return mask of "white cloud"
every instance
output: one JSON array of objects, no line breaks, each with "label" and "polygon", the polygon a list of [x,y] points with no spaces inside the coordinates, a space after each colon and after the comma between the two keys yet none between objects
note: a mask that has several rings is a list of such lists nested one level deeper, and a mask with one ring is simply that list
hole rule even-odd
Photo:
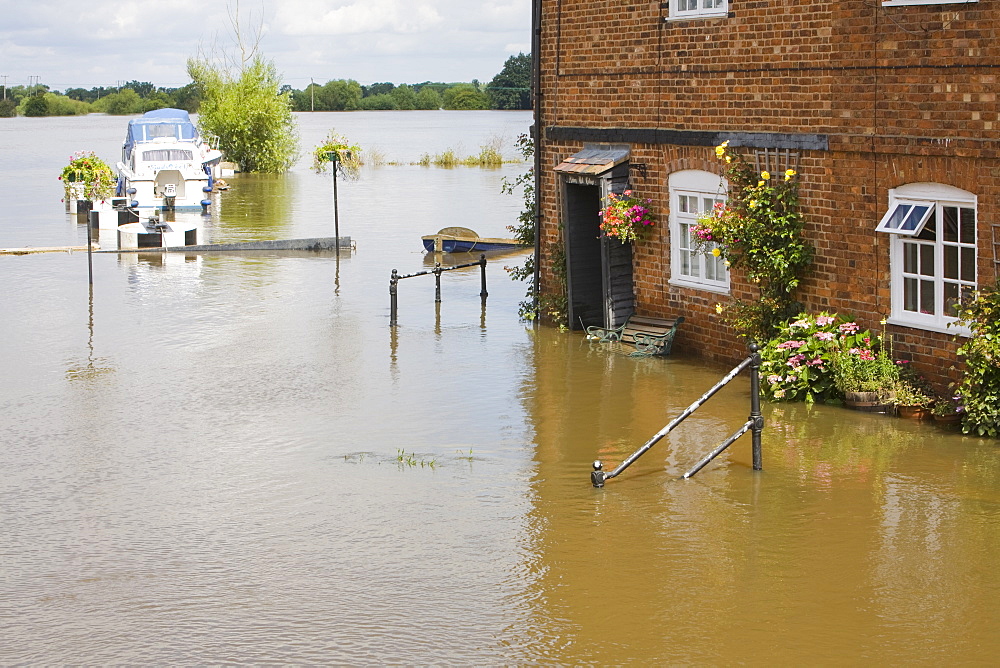
[{"label": "white cloud", "polygon": [[[242,23],[254,25],[263,19],[262,53],[273,61],[288,83],[300,89],[311,79],[352,78],[364,83],[379,81],[403,82],[488,80],[498,72],[509,55],[530,49],[530,0],[261,0],[244,0],[240,6]],[[217,47],[228,48],[232,43],[229,8],[236,0],[172,0],[168,4],[133,0],[47,0],[41,3],[0,0],[0,65],[10,85],[24,84],[33,75],[54,88],[112,86],[118,81],[139,80],[171,87],[187,84],[186,59]]]},{"label": "white cloud", "polygon": [[370,33],[421,33],[442,26],[446,21],[438,11],[435,2],[404,0],[372,0],[356,1],[325,11],[324,6],[330,3],[314,0],[310,2],[298,3],[294,11],[283,9],[276,22],[283,33],[290,35],[348,35]]}]

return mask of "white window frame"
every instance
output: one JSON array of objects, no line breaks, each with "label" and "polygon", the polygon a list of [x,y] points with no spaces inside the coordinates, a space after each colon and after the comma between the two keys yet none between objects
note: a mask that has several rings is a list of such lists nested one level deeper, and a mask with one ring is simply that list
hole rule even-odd
[{"label": "white window frame", "polygon": [[[973,239],[971,243],[960,235],[957,240],[945,240],[943,210],[947,207],[972,210],[978,218],[977,198],[974,194],[947,185],[931,183],[913,183],[889,191],[889,208],[876,230],[890,236],[891,310],[888,323],[943,333],[970,335],[968,328],[949,326],[958,319],[947,314],[946,292],[974,290],[978,283],[978,234],[977,223],[973,223]],[[921,205],[932,204],[934,209],[913,229],[894,229],[886,223],[893,213],[908,205]],[[925,290],[933,302],[934,312],[926,312],[907,307],[907,286],[911,289],[911,307]],[[935,221],[936,240],[919,239],[919,236],[931,220]],[[945,253],[950,253],[958,275],[945,277]],[[971,265],[972,276],[963,275],[962,268]],[[966,254],[971,248],[972,254],[971,261]],[[906,263],[909,252],[910,264]]]},{"label": "white window frame", "polygon": [[[676,20],[698,18],[705,18],[724,17],[728,15],[728,0],[669,0],[669,15],[666,20]],[[695,4],[695,8],[690,8],[691,4]]]},{"label": "white window frame", "polygon": [[[671,269],[669,284],[724,294],[730,294],[730,275],[721,258],[693,250],[688,230],[695,224],[698,212],[682,211],[681,197],[696,197],[704,209],[705,200],[725,201],[728,184],[717,174],[700,170],[683,170],[670,174],[668,181],[670,209],[669,222],[671,247]],[[685,259],[695,263],[695,270],[685,272]],[[707,278],[705,273],[714,273],[723,278]],[[706,272],[707,267],[715,271]]]}]

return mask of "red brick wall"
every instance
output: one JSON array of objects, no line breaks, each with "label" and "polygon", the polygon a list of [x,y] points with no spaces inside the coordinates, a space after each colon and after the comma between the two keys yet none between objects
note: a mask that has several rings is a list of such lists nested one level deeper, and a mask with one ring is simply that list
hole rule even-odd
[{"label": "red brick wall", "polygon": [[[873,231],[888,203],[888,189],[919,181],[944,183],[973,192],[978,196],[980,285],[996,281],[998,259],[992,242],[1000,242],[1000,121],[996,97],[1000,63],[1000,0],[983,0],[971,4],[883,7],[878,3],[806,0],[793,3],[730,0],[730,18],[666,21],[661,2],[611,2],[604,0],[542,0],[541,61],[541,127],[652,128],[689,131],[801,133],[827,135],[830,149],[800,152],[802,206],[817,253],[811,273],[798,295],[808,308],[854,314],[864,325],[875,328],[890,309],[888,237]],[[645,176],[633,171],[632,186],[655,200],[662,227],[635,252],[635,288],[639,312],[687,315],[675,349],[727,362],[742,355],[741,343],[714,312],[724,295],[670,286],[667,175],[681,169],[719,170],[712,146],[632,144],[631,161],[647,165]],[[910,358],[940,385],[948,382],[955,344],[950,335],[893,327],[898,355]],[[582,142],[544,140],[539,143],[542,165],[541,213],[543,242],[560,240],[558,179],[552,169],[563,158],[581,149]],[[733,297],[753,298],[753,291],[733,275]],[[555,290],[543,258],[543,290]]]}]

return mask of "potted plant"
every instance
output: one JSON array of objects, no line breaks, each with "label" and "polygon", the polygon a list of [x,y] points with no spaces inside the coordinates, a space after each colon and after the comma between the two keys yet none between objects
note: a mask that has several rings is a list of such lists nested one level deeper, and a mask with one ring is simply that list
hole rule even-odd
[{"label": "potted plant", "polygon": [[837,388],[845,396],[845,406],[859,410],[882,412],[894,401],[894,394],[899,383],[899,369],[889,353],[886,346],[880,346],[877,351],[870,348],[871,338],[867,336],[862,339],[862,345],[840,350],[834,354],[832,362],[834,382]]},{"label": "potted plant", "polygon": [[655,216],[649,207],[652,203],[652,199],[642,199],[635,196],[632,190],[625,190],[622,194],[609,193],[605,200],[606,204],[600,212],[600,229],[605,236],[618,239],[623,242],[634,242],[642,240],[646,235],[648,231],[655,223]]},{"label": "potted plant", "polygon": [[931,409],[932,416],[936,422],[947,423],[956,423],[960,421],[964,412],[964,408],[961,403],[961,397],[956,396],[949,398],[941,397],[935,400]]},{"label": "potted plant", "polygon": [[924,419],[930,416],[933,399],[927,391],[911,380],[902,379],[897,386],[894,400],[897,410],[897,414],[901,417],[916,419]]},{"label": "potted plant", "polygon": [[64,200],[67,204],[68,211],[75,212],[75,204],[77,200],[100,202],[110,199],[114,193],[116,182],[115,174],[107,164],[93,152],[78,151],[71,156],[69,164],[64,167],[59,178],[63,183],[64,189]]},{"label": "potted plant", "polygon": [[351,144],[344,136],[338,134],[334,131],[330,130],[322,143],[316,146],[312,153],[313,160],[312,167],[316,173],[324,173],[327,163],[332,163],[334,169],[338,171],[347,178],[356,179],[359,175],[362,162],[360,146]]}]

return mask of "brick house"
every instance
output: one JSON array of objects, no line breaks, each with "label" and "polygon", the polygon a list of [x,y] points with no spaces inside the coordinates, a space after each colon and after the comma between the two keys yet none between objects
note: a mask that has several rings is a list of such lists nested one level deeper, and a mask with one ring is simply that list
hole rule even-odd
[{"label": "brick house", "polygon": [[[964,290],[996,282],[1000,265],[1000,122],[997,99],[1000,53],[1000,0],[799,0],[670,0],[666,1],[534,0],[536,75],[536,158],[539,211],[539,284],[542,292],[559,291],[554,248],[565,249],[570,324],[618,324],[630,313],[687,317],[674,349],[727,363],[743,355],[743,346],[715,312],[715,305],[731,296],[752,300],[756,292],[739,276],[690,247],[687,230],[696,212],[720,198],[721,167],[713,148],[723,141],[777,174],[792,166],[800,174],[802,211],[817,255],[797,298],[811,311],[828,310],[850,315],[875,330],[886,316],[900,357],[912,359],[918,369],[940,385],[949,380],[956,344],[950,305]],[[659,223],[651,238],[633,247],[598,239],[600,198],[628,187],[653,200]]]}]

